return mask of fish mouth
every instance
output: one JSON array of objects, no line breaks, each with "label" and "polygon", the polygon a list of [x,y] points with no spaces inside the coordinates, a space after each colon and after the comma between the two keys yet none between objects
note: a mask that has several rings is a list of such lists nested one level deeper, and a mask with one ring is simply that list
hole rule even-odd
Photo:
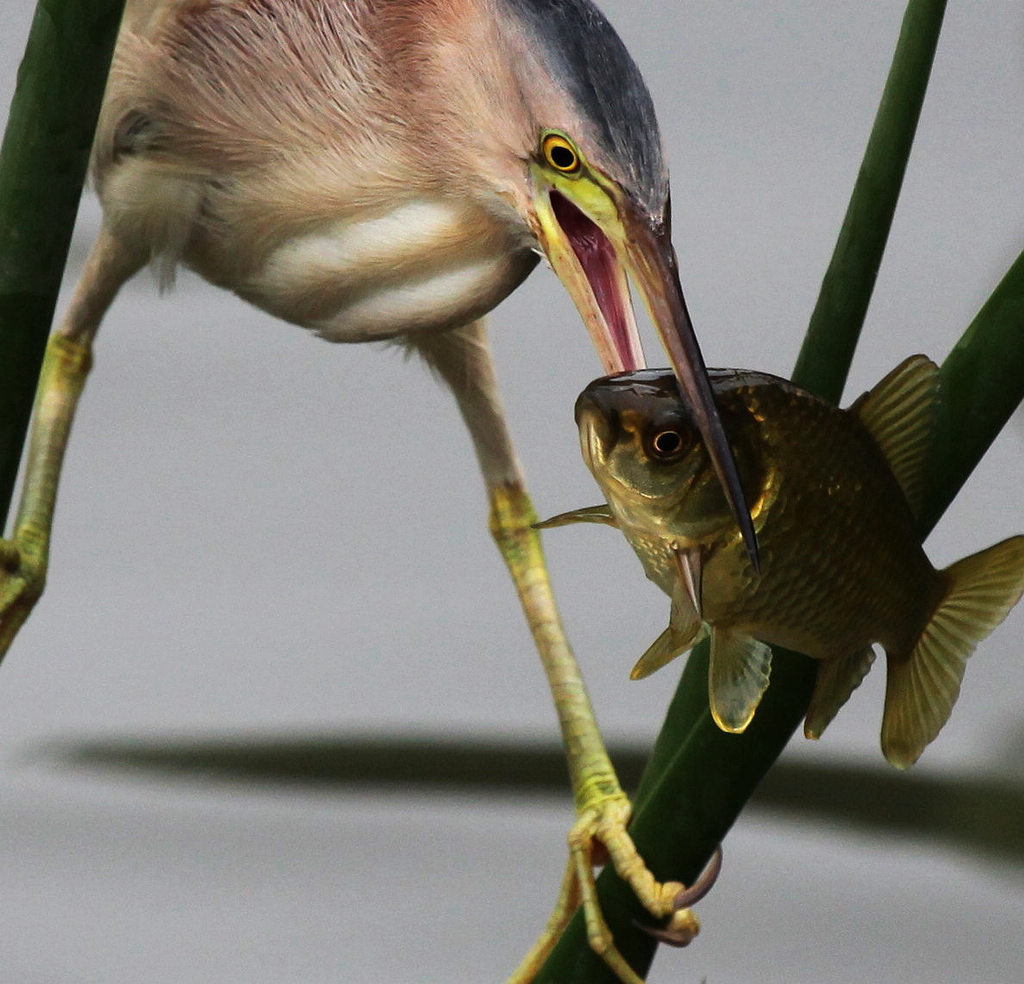
[{"label": "fish mouth", "polygon": [[606,456],[607,446],[601,432],[604,420],[603,416],[597,408],[593,407],[577,413],[581,450],[582,456],[586,465],[596,478],[599,470],[603,468],[606,462]]},{"label": "fish mouth", "polygon": [[670,494],[646,492],[616,475],[609,457],[619,443],[621,427],[616,411],[603,406],[597,401],[587,400],[585,392],[577,402],[576,413],[582,458],[605,494],[609,505],[625,511],[629,525],[640,528],[650,526],[648,522],[636,518],[635,508],[629,507],[626,503],[640,501],[670,508],[685,498],[691,484],[689,479]]}]

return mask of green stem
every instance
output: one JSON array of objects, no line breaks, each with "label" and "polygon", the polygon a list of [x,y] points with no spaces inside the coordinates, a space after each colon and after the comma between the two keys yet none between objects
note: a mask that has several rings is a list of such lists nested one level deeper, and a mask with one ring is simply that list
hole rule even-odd
[{"label": "green stem", "polygon": [[19,74],[0,155],[0,532],[9,507],[41,363],[54,312],[86,170],[91,144],[124,0],[39,0]]},{"label": "green stem", "polygon": [[946,5],[945,0],[909,0],[905,13],[896,50],[850,201],[793,374],[793,381],[834,404],[840,399],[880,267],[926,91]]},{"label": "green stem", "polygon": [[940,374],[942,395],[939,424],[940,439],[936,441],[929,461],[921,519],[922,533],[930,532],[1009,417],[1024,399],[1024,260],[1023,252],[1008,271],[944,362]]}]

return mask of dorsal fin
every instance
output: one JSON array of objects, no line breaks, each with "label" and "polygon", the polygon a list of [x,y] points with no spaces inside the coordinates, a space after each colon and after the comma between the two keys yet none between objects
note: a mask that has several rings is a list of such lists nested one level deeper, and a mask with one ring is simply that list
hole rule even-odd
[{"label": "dorsal fin", "polygon": [[924,355],[914,355],[905,360],[888,374],[870,391],[849,407],[849,411],[858,417],[881,450],[901,488],[913,513],[918,515],[922,494],[923,466],[933,438],[938,396],[938,366]]}]

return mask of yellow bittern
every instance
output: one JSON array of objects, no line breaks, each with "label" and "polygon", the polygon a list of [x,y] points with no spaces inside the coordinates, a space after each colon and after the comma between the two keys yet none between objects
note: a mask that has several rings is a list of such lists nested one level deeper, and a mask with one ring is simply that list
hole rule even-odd
[{"label": "yellow bittern", "polygon": [[0,653],[4,652],[43,589],[57,482],[73,414],[90,365],[91,346],[102,316],[125,281],[150,262],[168,279],[179,262],[259,307],[335,342],[394,340],[419,353],[451,387],[470,432],[490,497],[492,530],[511,571],[554,693],[567,750],[578,815],[563,890],[548,929],[513,978],[529,981],[573,910],[582,900],[592,941],[625,982],[639,980],[614,948],[597,905],[591,864],[598,844],[655,917],[671,916],[671,938],[686,941],[698,928],[682,885],[656,883],[625,832],[631,809],[606,755],[575,659],[563,635],[518,463],[503,419],[483,319],[545,257],[573,297],[608,373],[644,367],[628,282],[640,291],[668,352],[756,562],[753,532],[683,299],[670,234],[669,183],[652,102],[637,68],[608,22],[588,0],[129,0],[93,149],[93,176],[103,207],[104,221],[64,318],[49,342],[34,413],[24,488],[12,539],[0,542]]}]

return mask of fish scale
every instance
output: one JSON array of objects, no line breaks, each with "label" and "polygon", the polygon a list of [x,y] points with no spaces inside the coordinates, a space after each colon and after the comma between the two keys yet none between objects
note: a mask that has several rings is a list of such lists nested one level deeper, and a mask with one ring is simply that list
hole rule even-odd
[{"label": "fish scale", "polygon": [[673,598],[671,623],[635,666],[633,677],[646,676],[692,646],[706,630],[711,636],[709,696],[713,716],[724,730],[745,730],[770,680],[771,643],[805,653],[822,662],[804,731],[817,738],[866,673],[878,643],[887,656],[887,686],[881,745],[889,761],[901,768],[912,763],[944,724],[957,697],[967,658],[1024,593],[1024,536],[1014,537],[937,572],[921,546],[913,508],[931,435],[938,390],[937,367],[921,355],[906,360],[852,407],[841,411],[776,376],[743,370],[710,370],[713,393],[740,472],[760,550],[759,573],[754,567],[687,406],[670,371],[627,372],[593,382],[580,396],[575,410],[585,459],[606,496],[608,506],[566,514],[553,523],[600,519],[619,527],[639,557],[647,575]]},{"label": "fish scale", "polygon": [[[724,419],[734,425],[745,415],[758,427],[762,459],[769,461],[767,480],[778,482],[778,490],[760,521],[756,521],[763,576],[755,575],[736,528],[726,528],[709,546],[703,577],[706,619],[711,623],[743,624],[762,640],[836,658],[878,640],[904,652],[927,618],[934,593],[928,589],[937,575],[920,546],[909,510],[892,475],[864,428],[846,426],[847,414],[809,396],[780,389],[770,377],[762,385],[733,388],[717,398]],[[659,557],[649,574],[663,589],[675,579],[671,543],[623,528],[638,554]],[[870,480],[847,478],[852,468],[870,475]]]}]

